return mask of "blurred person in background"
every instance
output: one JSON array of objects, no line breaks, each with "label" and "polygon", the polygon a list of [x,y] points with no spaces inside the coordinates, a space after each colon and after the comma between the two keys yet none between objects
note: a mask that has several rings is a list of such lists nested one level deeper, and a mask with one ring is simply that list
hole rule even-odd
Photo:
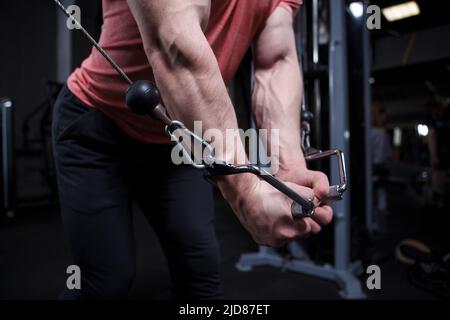
[{"label": "blurred person in background", "polygon": [[445,191],[445,187],[447,179],[447,174],[450,167],[450,119],[448,107],[443,103],[437,100],[431,100],[426,103],[426,108],[430,115],[429,132],[427,140],[430,157],[430,162],[432,173],[432,182],[433,202],[438,209],[443,209],[446,203]]},{"label": "blurred person in background", "polygon": [[388,164],[392,159],[392,152],[390,135],[385,127],[386,121],[386,111],[384,105],[377,103],[373,103],[372,108],[372,117],[371,140],[372,159],[374,180],[374,203],[377,214],[379,230],[381,232],[385,230],[385,218],[387,214],[387,195],[385,187],[381,180],[389,174],[389,168]]}]

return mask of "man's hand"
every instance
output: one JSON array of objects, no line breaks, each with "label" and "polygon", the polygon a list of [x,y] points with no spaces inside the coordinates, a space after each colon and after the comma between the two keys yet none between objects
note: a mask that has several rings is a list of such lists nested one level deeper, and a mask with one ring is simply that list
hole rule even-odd
[{"label": "man's hand", "polygon": [[277,177],[282,180],[294,183],[313,189],[315,198],[319,200],[323,199],[328,195],[329,187],[329,180],[327,176],[322,172],[318,171],[309,170],[306,166],[302,155],[297,161],[293,161],[288,163],[280,164],[279,170],[276,174]]},{"label": "man's hand", "polygon": [[[322,225],[327,224],[331,221],[332,215],[331,209],[328,207],[317,208],[313,218],[293,218],[291,211],[292,200],[265,182],[252,175],[242,175],[241,177],[233,176],[221,178],[218,184],[223,194],[242,224],[252,236],[258,244],[279,247],[299,237],[305,237],[320,232]],[[304,197],[312,199],[314,196],[314,191],[308,187],[303,187],[293,183],[286,182],[287,185]]]},{"label": "man's hand", "polygon": [[[282,180],[306,187],[312,190],[317,203],[327,195],[329,186],[328,178],[321,172],[307,170],[304,158],[300,145],[300,111],[302,92],[302,80],[295,42],[293,27],[293,14],[284,8],[279,7],[270,16],[264,28],[254,44],[255,74],[255,82],[253,94],[253,103],[252,107],[255,120],[259,128],[278,129],[280,134],[279,149],[279,169],[276,175]],[[329,206],[321,206],[316,209],[318,220],[327,222],[331,221],[332,211]],[[271,149],[270,134],[266,145]]]},{"label": "man's hand", "polygon": [[326,217],[325,221],[330,222],[333,214],[331,206],[325,205],[320,205],[320,202],[327,197],[329,190],[329,179],[324,173],[307,169],[307,168],[303,160],[299,160],[287,164],[281,165],[280,169],[276,175],[279,179],[312,189],[314,196],[314,201],[319,205],[316,209],[315,214]]}]

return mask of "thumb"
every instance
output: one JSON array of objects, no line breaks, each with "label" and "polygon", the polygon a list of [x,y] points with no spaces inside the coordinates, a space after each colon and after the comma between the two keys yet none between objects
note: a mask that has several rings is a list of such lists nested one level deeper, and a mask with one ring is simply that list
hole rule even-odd
[{"label": "thumb", "polygon": [[328,194],[329,190],[329,180],[327,176],[322,172],[309,170],[307,176],[307,181],[308,185],[312,188],[314,192],[314,196],[320,200],[326,198]]},{"label": "thumb", "polygon": [[294,191],[306,199],[311,200],[313,200],[315,195],[314,191],[310,188],[298,185],[298,184],[293,183],[289,182],[285,182],[286,185]]}]

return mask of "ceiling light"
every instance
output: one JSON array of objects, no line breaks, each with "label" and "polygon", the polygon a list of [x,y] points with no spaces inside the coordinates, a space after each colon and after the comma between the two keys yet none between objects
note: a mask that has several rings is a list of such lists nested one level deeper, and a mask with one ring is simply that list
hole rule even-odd
[{"label": "ceiling light", "polygon": [[418,15],[420,14],[420,9],[416,1],[411,1],[407,2],[392,6],[388,7],[382,9],[382,12],[385,18],[390,22],[396,21],[399,20]]},{"label": "ceiling light", "polygon": [[361,18],[364,12],[364,8],[362,3],[360,2],[352,2],[349,6],[350,11],[355,18]]},{"label": "ceiling light", "polygon": [[428,126],[423,124],[419,124],[418,126],[417,124],[417,133],[421,136],[426,137],[428,135],[429,131],[429,130]]}]

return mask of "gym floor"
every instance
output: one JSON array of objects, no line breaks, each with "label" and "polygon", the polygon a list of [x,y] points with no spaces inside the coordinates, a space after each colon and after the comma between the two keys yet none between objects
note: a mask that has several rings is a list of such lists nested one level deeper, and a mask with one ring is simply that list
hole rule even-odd
[{"label": "gym floor", "polygon": [[[33,299],[51,300],[56,298],[65,283],[66,276],[65,271],[67,266],[71,264],[71,258],[63,234],[63,230],[57,208],[22,210],[15,219],[3,221],[0,226],[0,299]],[[257,249],[253,241],[241,226],[220,196],[216,199],[216,226],[222,253],[222,263],[221,268],[226,299],[341,299],[338,293],[338,288],[332,283],[311,277],[267,267],[258,268],[244,273],[237,270],[235,264],[241,253],[253,251]],[[382,260],[382,290],[367,291],[368,299],[435,299],[434,296],[411,285],[408,280],[408,266],[396,262],[391,253],[399,240],[420,233],[425,236],[428,231],[417,230],[417,222],[424,218],[423,211],[417,210],[413,203],[409,209],[403,203],[402,210],[394,210],[388,220],[388,233],[373,239],[374,259]],[[129,299],[169,299],[170,281],[164,257],[154,233],[148,225],[142,214],[135,210],[135,231],[137,247],[137,274],[134,285],[129,295]],[[443,241],[436,238],[440,235],[445,237],[445,233],[434,230],[433,237],[437,241]],[[362,283],[365,284],[365,276],[361,275]]]}]

